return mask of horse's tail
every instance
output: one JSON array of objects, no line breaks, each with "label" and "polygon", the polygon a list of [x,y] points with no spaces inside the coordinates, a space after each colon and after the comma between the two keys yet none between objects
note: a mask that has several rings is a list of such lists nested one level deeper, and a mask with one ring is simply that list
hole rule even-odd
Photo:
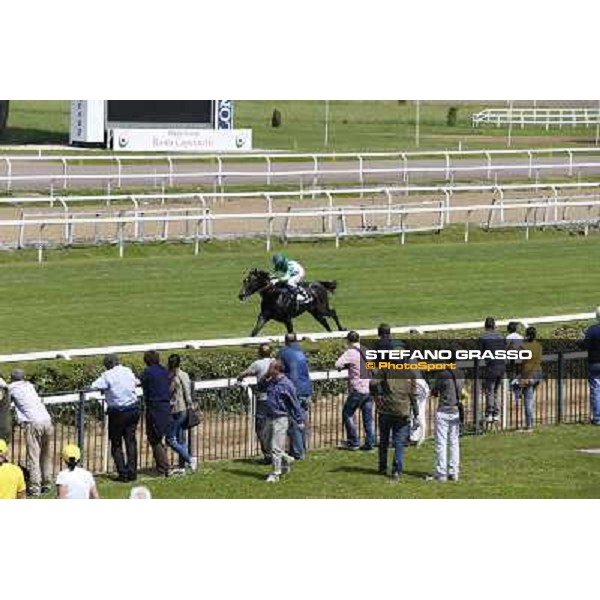
[{"label": "horse's tail", "polygon": [[331,281],[318,281],[318,283],[322,285],[328,292],[333,293],[336,291],[337,287],[337,281],[333,280]]}]

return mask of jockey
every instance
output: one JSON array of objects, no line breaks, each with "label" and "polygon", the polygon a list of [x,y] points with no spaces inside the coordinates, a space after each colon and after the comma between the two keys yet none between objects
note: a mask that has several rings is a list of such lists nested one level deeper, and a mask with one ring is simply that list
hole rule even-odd
[{"label": "jockey", "polygon": [[277,254],[272,257],[272,261],[274,266],[274,272],[272,275],[272,283],[278,282],[288,286],[294,293],[301,303],[308,302],[309,297],[305,289],[301,285],[305,276],[305,270],[299,262],[289,259],[281,254]]}]

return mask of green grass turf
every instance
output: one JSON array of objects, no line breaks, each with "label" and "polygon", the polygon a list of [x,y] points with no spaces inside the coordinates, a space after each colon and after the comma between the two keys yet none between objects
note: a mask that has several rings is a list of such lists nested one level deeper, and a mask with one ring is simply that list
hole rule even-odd
[{"label": "green grass turf", "polygon": [[[188,244],[127,246],[124,260],[118,260],[116,247],[50,251],[46,263],[38,265],[33,252],[0,253],[0,277],[4,293],[0,295],[0,352],[31,351],[41,349],[247,335],[253,326],[258,308],[258,298],[240,304],[237,298],[242,274],[252,266],[269,267],[269,258],[260,242],[208,243],[196,258]],[[533,316],[588,311],[599,302],[600,272],[599,266],[600,238],[596,234],[585,238],[558,232],[533,232],[530,240],[525,242],[522,232],[473,232],[470,244],[459,242],[459,232],[446,231],[440,235],[412,236],[404,247],[396,239],[346,240],[337,251],[332,242],[292,244],[285,251],[306,265],[309,279],[337,279],[340,287],[333,300],[344,325],[350,328],[374,327],[383,320],[398,325],[477,320],[491,314],[498,318]],[[306,314],[297,321],[297,331],[319,331],[321,327]],[[282,333],[283,328],[276,323],[265,328],[264,333]]]},{"label": "green grass turf", "polygon": [[[295,464],[291,473],[275,485],[265,483],[264,478],[270,469],[250,459],[204,464],[200,473],[176,478],[162,479],[141,475],[138,485],[147,485],[155,498],[597,498],[600,494],[600,456],[580,454],[576,449],[600,447],[600,429],[589,425],[565,425],[540,428],[532,434],[510,433],[465,438],[461,439],[461,481],[457,483],[425,482],[422,477],[432,469],[434,451],[432,442],[426,442],[422,447],[407,449],[404,480],[395,484],[377,474],[377,453],[354,453],[332,450],[309,453],[308,460]],[[105,478],[98,478],[98,489],[103,498],[127,498],[131,485],[116,484]]]},{"label": "green grass turf", "polygon": [[[307,151],[409,150],[415,148],[415,102],[409,101],[401,104],[397,101],[330,101],[329,145],[324,145],[324,101],[286,101],[262,100],[258,101],[235,101],[236,127],[253,128],[255,148]],[[483,103],[471,102],[429,102],[423,101],[420,110],[420,149],[456,149],[461,142],[463,149],[490,147],[507,147],[507,129],[492,127],[476,128],[471,127],[471,115],[485,107],[506,105],[501,101]],[[69,101],[11,101],[8,129],[0,139],[0,143],[64,144],[68,143]],[[561,146],[575,144],[594,145],[595,128],[576,127],[552,128],[547,132],[544,127],[512,127],[513,147]],[[446,126],[447,111],[451,105],[458,106],[458,120],[455,127]],[[275,107],[282,112],[282,127],[271,128],[271,116]]]}]

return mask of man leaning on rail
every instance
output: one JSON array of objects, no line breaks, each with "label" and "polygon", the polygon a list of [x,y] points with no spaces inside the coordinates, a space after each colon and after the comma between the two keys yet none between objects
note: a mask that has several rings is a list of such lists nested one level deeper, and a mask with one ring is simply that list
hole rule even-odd
[{"label": "man leaning on rail", "polygon": [[[124,482],[136,481],[137,475],[137,452],[136,431],[140,418],[140,412],[139,403],[136,391],[137,380],[132,370],[120,364],[117,354],[110,354],[104,357],[105,370],[91,385],[92,389],[99,390],[104,392],[108,410],[108,433],[111,446],[111,452],[117,471],[117,481]],[[123,441],[125,445],[126,459],[123,451]]]}]

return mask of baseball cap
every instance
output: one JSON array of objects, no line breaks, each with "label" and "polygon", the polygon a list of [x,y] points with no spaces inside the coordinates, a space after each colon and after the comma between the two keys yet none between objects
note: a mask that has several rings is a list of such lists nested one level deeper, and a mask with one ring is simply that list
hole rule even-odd
[{"label": "baseball cap", "polygon": [[0,456],[6,456],[8,452],[8,445],[5,439],[0,439]]},{"label": "baseball cap", "polygon": [[81,454],[80,450],[78,446],[74,444],[67,444],[63,449],[62,454],[64,461],[68,461],[73,458],[75,461],[79,461],[81,458]]}]

